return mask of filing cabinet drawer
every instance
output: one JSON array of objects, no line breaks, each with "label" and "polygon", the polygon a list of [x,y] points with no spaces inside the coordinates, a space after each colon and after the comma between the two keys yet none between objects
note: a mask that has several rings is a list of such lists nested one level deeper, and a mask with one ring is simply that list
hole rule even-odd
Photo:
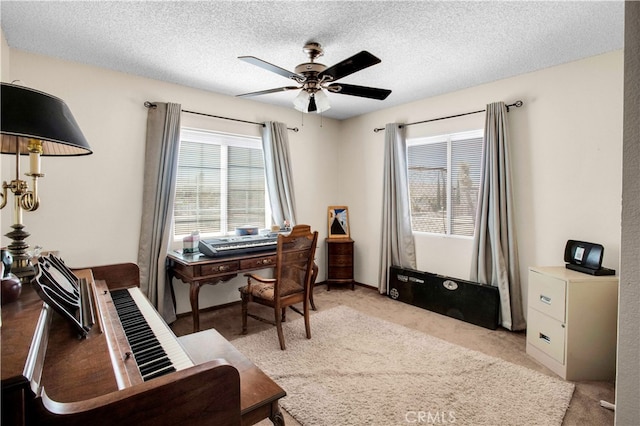
[{"label": "filing cabinet drawer", "polygon": [[529,284],[528,303],[529,307],[547,315],[563,323],[565,322],[566,296],[566,281],[553,277],[535,272],[531,272],[529,276]]},{"label": "filing cabinet drawer", "polygon": [[540,312],[534,309],[528,309],[528,318],[527,342],[548,355],[561,364],[565,363],[565,328],[563,323]]}]

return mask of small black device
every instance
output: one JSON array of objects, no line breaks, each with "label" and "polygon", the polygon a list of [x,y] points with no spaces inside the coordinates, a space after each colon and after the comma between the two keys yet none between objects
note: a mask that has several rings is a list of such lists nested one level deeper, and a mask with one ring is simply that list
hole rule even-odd
[{"label": "small black device", "polygon": [[615,270],[607,268],[601,267],[604,251],[603,245],[588,242],[573,240],[568,240],[565,247],[564,260],[566,262],[566,268],[593,275],[615,275]]}]

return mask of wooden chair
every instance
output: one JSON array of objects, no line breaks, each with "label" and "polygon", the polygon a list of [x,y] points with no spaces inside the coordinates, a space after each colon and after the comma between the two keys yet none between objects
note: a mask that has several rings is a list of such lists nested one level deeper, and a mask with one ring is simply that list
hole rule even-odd
[{"label": "wooden chair", "polygon": [[[295,225],[289,235],[279,235],[277,244],[276,265],[273,278],[266,278],[253,274],[245,274],[248,278],[247,285],[239,289],[241,293],[242,303],[242,334],[247,334],[247,316],[251,317],[276,326],[281,349],[285,350],[284,336],[281,323],[286,320],[286,308],[289,307],[304,316],[306,337],[311,339],[309,316],[310,297],[317,272],[317,267],[314,262],[314,258],[318,235],[317,231],[311,232],[310,225]],[[248,312],[248,306],[251,301],[256,303],[273,308],[275,321],[271,321]],[[303,312],[301,312],[292,305],[303,303]]]}]

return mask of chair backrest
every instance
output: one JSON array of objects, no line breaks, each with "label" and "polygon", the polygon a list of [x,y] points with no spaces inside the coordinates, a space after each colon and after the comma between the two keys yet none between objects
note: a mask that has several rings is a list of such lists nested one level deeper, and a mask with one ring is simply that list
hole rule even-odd
[{"label": "chair backrest", "polygon": [[275,289],[275,295],[283,296],[303,290],[308,294],[311,284],[311,278],[318,235],[317,231],[312,232],[309,225],[295,225],[289,235],[278,235],[277,254],[275,276],[276,280]]}]

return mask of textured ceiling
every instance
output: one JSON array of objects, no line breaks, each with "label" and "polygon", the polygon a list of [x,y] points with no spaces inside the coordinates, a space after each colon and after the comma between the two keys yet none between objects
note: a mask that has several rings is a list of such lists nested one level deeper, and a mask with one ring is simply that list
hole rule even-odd
[{"label": "textured ceiling", "polygon": [[[624,3],[620,1],[465,2],[443,1],[258,1],[159,2],[143,1],[46,1],[42,2],[2,0],[0,4],[1,24],[8,44],[12,48],[106,68],[233,96],[244,93],[292,85],[293,81],[237,59],[238,56],[251,55],[291,71],[307,59],[301,48],[308,40],[321,43],[326,53],[316,61],[330,66],[365,49],[381,59],[381,63],[346,77],[339,82],[393,90],[392,94],[383,101],[329,93],[332,108],[323,114],[327,117],[342,119],[423,98],[449,92],[623,48]],[[279,92],[250,99],[266,103],[290,107],[297,92]]]}]

